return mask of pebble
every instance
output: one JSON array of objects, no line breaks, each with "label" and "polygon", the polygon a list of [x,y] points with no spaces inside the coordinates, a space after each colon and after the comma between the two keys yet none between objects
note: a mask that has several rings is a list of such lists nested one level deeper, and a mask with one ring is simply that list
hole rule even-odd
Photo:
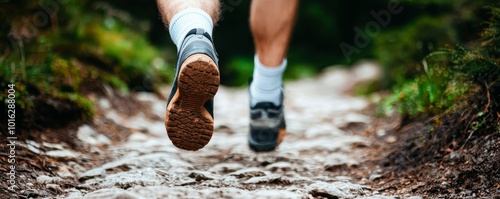
[{"label": "pebble", "polygon": [[208,172],[198,171],[194,171],[189,174],[188,177],[195,179],[197,181],[201,181],[212,180],[217,179],[217,177]]},{"label": "pebble", "polygon": [[20,193],[22,193],[22,197],[23,196],[26,198],[35,198],[39,196],[40,194],[38,190],[34,189],[27,189],[29,190],[25,190]]},{"label": "pebble", "polygon": [[397,140],[396,136],[389,136],[384,140],[388,143],[395,143]]},{"label": "pebble", "polygon": [[111,140],[106,136],[102,134],[96,132],[93,128],[88,125],[84,125],[80,127],[79,128],[77,132],[77,138],[86,143],[92,145],[106,145],[111,144]]},{"label": "pebble", "polygon": [[142,133],[132,133],[128,138],[128,142],[144,142],[151,138],[150,137]]},{"label": "pebble", "polygon": [[313,138],[329,136],[338,136],[345,135],[345,132],[340,129],[336,127],[331,124],[318,124],[320,125],[315,125],[310,127],[306,129],[305,133],[304,133],[306,138]]},{"label": "pebble", "polygon": [[331,154],[326,158],[325,165],[325,169],[328,170],[336,170],[346,168],[353,167],[358,165],[358,161],[354,160],[353,157],[348,156],[343,154],[337,153],[333,153],[335,154]]},{"label": "pebble", "polygon": [[60,185],[54,184],[46,184],[46,188],[49,189],[50,189],[57,192],[63,192],[62,187],[61,189]]},{"label": "pebble", "polygon": [[97,177],[101,177],[105,175],[105,170],[103,169],[97,168],[99,169],[95,169],[89,170],[85,172],[79,176],[79,181],[83,182],[84,181]]},{"label": "pebble", "polygon": [[111,199],[143,199],[145,198],[140,195],[123,189],[115,188],[104,188],[106,189],[101,189],[94,192],[89,193],[84,196],[85,199],[104,199],[102,198]]},{"label": "pebble", "polygon": [[369,180],[372,181],[373,181],[382,177],[383,177],[380,173],[376,172],[371,174],[370,173]]},{"label": "pebble", "polygon": [[449,158],[451,159],[455,159],[460,158],[460,154],[454,151],[453,151],[449,154]]},{"label": "pebble", "polygon": [[69,199],[79,199],[83,197],[83,193],[82,192],[78,190],[73,188],[74,189],[66,190],[64,191],[67,192],[66,197],[64,198]]},{"label": "pebble", "polygon": [[292,183],[291,182],[291,180],[285,177],[277,175],[272,175],[274,176],[265,176],[253,177],[243,182],[243,184],[261,184],[265,183],[274,184],[284,185]]},{"label": "pebble", "polygon": [[120,124],[124,122],[124,118],[118,113],[117,112],[117,111],[112,110],[108,110],[105,114],[105,118],[109,119],[118,124]]},{"label": "pebble", "polygon": [[26,142],[27,146],[26,146],[28,150],[32,151],[33,153],[40,154],[41,152],[39,148],[40,148],[40,144],[34,141],[30,140],[26,140]]},{"label": "pebble", "polygon": [[386,130],[384,129],[378,129],[376,132],[376,134],[378,137],[382,137],[386,135]]},{"label": "pebble", "polygon": [[62,160],[67,161],[71,160],[75,160],[78,158],[76,157],[80,158],[83,156],[78,154],[77,152],[64,149],[63,150],[47,151],[46,154],[47,156]]},{"label": "pebble", "polygon": [[188,169],[192,168],[192,165],[175,157],[170,154],[164,153],[153,153],[140,156],[124,157],[115,161],[110,162],[105,164],[101,166],[90,170],[80,175],[80,178],[85,177],[90,177],[99,176],[105,174],[109,172],[118,172],[123,171],[124,167],[127,170],[139,168],[175,168]]},{"label": "pebble", "polygon": [[291,170],[292,166],[289,162],[276,162],[271,164],[270,164],[266,166],[266,169],[272,171],[272,172],[281,171],[287,171]]},{"label": "pebble", "polygon": [[115,174],[107,175],[99,184],[99,188],[107,188],[116,187],[126,189],[136,186],[148,186],[161,184],[167,180],[162,176],[158,174],[154,169],[150,168],[145,168],[143,169],[133,170],[119,173]]},{"label": "pebble", "polygon": [[62,181],[62,179],[58,177],[52,177],[45,175],[41,175],[37,177],[36,180],[38,183],[43,184],[60,183],[58,182]]},{"label": "pebble", "polygon": [[42,146],[46,147],[47,148],[60,150],[64,150],[66,148],[63,145],[55,143],[42,142]]},{"label": "pebble", "polygon": [[331,183],[321,182],[317,182],[310,185],[309,185],[307,189],[310,194],[314,196],[321,196],[330,198],[353,198],[357,195],[361,195],[363,187],[359,185],[346,182],[335,182]]},{"label": "pebble", "polygon": [[217,164],[210,168],[209,171],[216,173],[227,173],[236,171],[242,169],[244,166],[242,164],[238,163],[219,163],[221,164]]},{"label": "pebble", "polygon": [[73,178],[74,176],[75,175],[66,168],[64,167],[59,167],[57,171],[56,172],[59,177],[66,178]]},{"label": "pebble", "polygon": [[100,98],[98,101],[98,106],[103,109],[109,109],[111,108],[111,104],[109,100],[105,98]]},{"label": "pebble", "polygon": [[334,122],[336,126],[342,129],[342,128],[346,128],[350,125],[355,124],[366,125],[370,123],[371,121],[370,117],[368,117],[368,116],[356,113],[348,113],[339,118]]},{"label": "pebble", "polygon": [[257,168],[245,168],[247,169],[242,169],[235,172],[229,174],[229,175],[234,176],[238,178],[248,178],[252,177],[265,176],[266,174],[261,170]]}]

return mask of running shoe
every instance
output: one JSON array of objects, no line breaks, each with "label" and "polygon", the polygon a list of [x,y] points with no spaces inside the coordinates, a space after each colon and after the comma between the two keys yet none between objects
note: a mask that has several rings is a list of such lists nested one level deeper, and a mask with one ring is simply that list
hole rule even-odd
[{"label": "running shoe", "polygon": [[174,81],[171,90],[166,111],[165,123],[167,132],[169,138],[176,147],[186,150],[195,151],[204,147],[210,140],[214,131],[213,99],[218,89],[220,81],[220,75],[218,67],[218,60],[212,39],[209,34],[202,29],[193,29],[186,36],[181,46],[178,56]]},{"label": "running shoe", "polygon": [[[255,105],[250,107],[250,130],[248,142],[251,149],[257,152],[267,151],[271,151],[275,149],[281,142],[286,133],[286,125],[284,116],[283,99],[283,89],[281,92],[281,102],[278,106],[270,102],[260,102]],[[250,96],[250,105],[253,99],[251,92],[249,92]]]}]

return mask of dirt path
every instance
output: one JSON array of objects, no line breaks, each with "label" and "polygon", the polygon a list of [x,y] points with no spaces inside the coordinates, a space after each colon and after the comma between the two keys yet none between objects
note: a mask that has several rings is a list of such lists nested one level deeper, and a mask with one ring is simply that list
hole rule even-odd
[{"label": "dirt path", "polygon": [[[243,89],[220,88],[215,100],[215,133],[209,144],[204,148],[195,152],[184,151],[174,147],[169,140],[165,131],[163,119],[165,102],[150,93],[139,93],[136,97],[141,103],[142,110],[131,111],[123,108],[129,106],[124,102],[102,99],[97,99],[99,107],[98,116],[92,126],[85,125],[78,128],[77,135],[87,151],[75,151],[62,146],[53,146],[53,152],[45,152],[49,156],[63,160],[58,166],[55,177],[44,175],[37,176],[36,181],[42,188],[56,190],[60,198],[322,198],[391,198],[369,184],[375,179],[380,178],[380,170],[374,165],[365,164],[379,147],[376,140],[385,135],[369,107],[370,103],[365,98],[352,96],[348,94],[357,83],[371,80],[377,76],[379,70],[369,65],[365,65],[351,70],[330,70],[322,74],[317,78],[290,82],[285,85],[288,133],[284,141],[277,151],[269,153],[254,153],[247,147],[248,117],[248,106],[247,91]],[[64,186],[65,178],[78,180],[75,186]],[[26,147],[36,150],[40,143],[28,142]],[[388,142],[394,138],[387,137]]]}]

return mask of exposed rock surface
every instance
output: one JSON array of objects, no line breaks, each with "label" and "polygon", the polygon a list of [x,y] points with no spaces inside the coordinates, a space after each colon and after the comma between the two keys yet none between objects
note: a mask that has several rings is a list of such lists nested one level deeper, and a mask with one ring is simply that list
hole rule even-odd
[{"label": "exposed rock surface", "polygon": [[[78,129],[78,137],[96,156],[100,157],[102,164],[85,167],[70,163],[71,161],[85,156],[85,154],[56,146],[46,154],[65,160],[67,164],[57,169],[66,168],[66,172],[73,173],[79,184],[75,187],[68,188],[54,185],[63,179],[40,175],[36,180],[46,185],[48,189],[58,189],[61,198],[238,198],[308,198],[316,197],[335,198],[393,198],[388,196],[381,195],[365,184],[371,178],[369,174],[361,177],[350,172],[352,168],[359,167],[365,159],[362,149],[372,146],[372,138],[365,135],[366,130],[375,132],[372,115],[366,113],[369,103],[366,98],[353,96],[347,93],[360,81],[373,81],[379,72],[372,66],[362,66],[349,71],[336,69],[327,71],[316,78],[289,82],[285,84],[287,131],[284,141],[276,151],[267,153],[254,153],[247,145],[247,139],[249,116],[247,90],[229,88],[221,86],[215,98],[215,132],[209,144],[197,152],[185,151],[175,148],[170,141],[165,131],[163,118],[166,102],[152,93],[138,93],[135,97],[147,107],[136,114],[126,114],[114,109],[110,101],[103,99],[98,100],[101,113],[94,126],[83,126]],[[38,143],[29,143],[30,150],[38,152]],[[119,126],[111,128],[109,124]],[[169,92],[168,87],[162,91]]]}]

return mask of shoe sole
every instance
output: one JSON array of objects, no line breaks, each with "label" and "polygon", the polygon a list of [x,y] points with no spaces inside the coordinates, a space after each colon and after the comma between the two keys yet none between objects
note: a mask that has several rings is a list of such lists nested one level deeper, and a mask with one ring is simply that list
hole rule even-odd
[{"label": "shoe sole", "polygon": [[167,107],[165,123],[168,136],[174,145],[179,148],[187,150],[195,151],[204,147],[211,139],[213,132],[213,118],[203,105],[215,96],[220,83],[220,76],[218,68],[209,56],[202,54],[196,54],[187,58],[182,65],[180,69],[177,81],[177,89],[175,94]]},{"label": "shoe sole", "polygon": [[279,128],[277,142],[275,143],[269,143],[261,144],[263,143],[258,143],[249,139],[248,141],[250,149],[251,149],[256,152],[264,152],[273,151],[280,145],[283,140],[283,139],[286,134],[286,129],[282,128],[280,130]]}]

